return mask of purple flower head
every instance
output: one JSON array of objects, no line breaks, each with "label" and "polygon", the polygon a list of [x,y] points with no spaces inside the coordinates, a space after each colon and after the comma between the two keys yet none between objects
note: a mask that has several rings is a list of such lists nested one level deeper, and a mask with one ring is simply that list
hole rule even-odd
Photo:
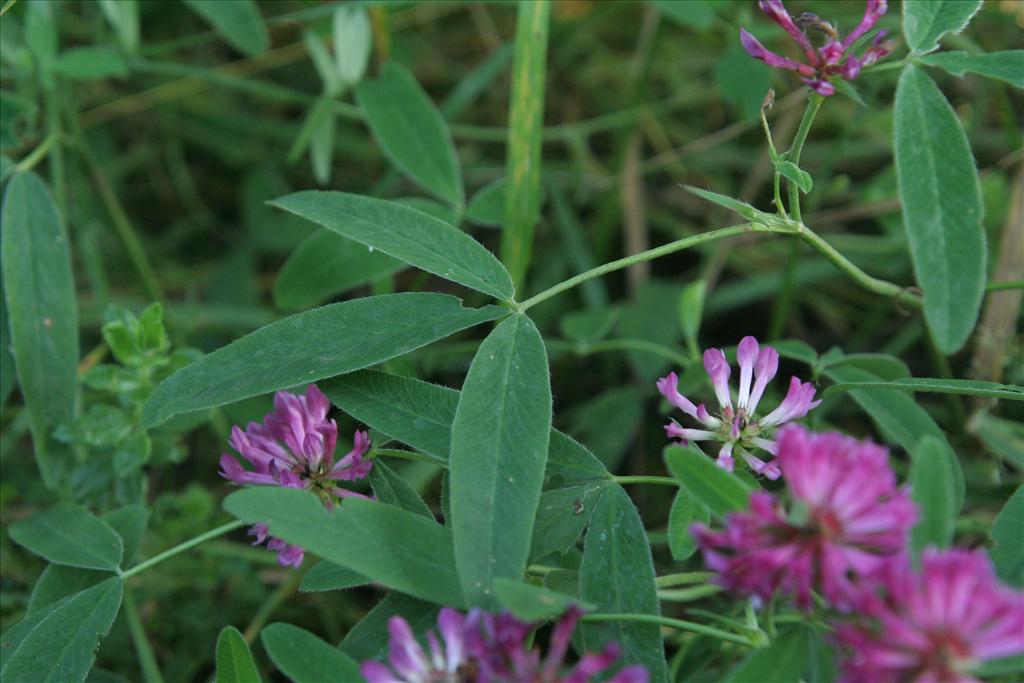
[{"label": "purple flower head", "polygon": [[[763,13],[784,29],[799,44],[807,62],[799,62],[782,56],[767,49],[751,34],[744,29],[740,29],[740,42],[749,54],[772,67],[793,71],[802,77],[803,82],[820,95],[827,96],[834,94],[836,88],[831,81],[835,78],[854,80],[864,66],[869,66],[888,54],[892,49],[892,43],[882,41],[886,31],[880,31],[872,44],[860,58],[849,52],[856,41],[871,30],[887,10],[887,0],[867,0],[864,14],[859,24],[848,34],[842,38],[830,23],[811,13],[804,13],[794,20],[789,14],[781,0],[759,0],[759,6]],[[812,28],[824,34],[826,39],[820,48],[814,48],[806,32]]]},{"label": "purple flower head", "polygon": [[938,551],[929,548],[923,552],[920,572],[914,572],[906,558],[891,559],[878,574],[880,593],[867,596],[862,605],[863,617],[856,622],[838,627],[835,637],[848,656],[843,663],[843,680],[847,683],[898,683],[904,681],[970,683],[978,681],[968,672],[982,662],[1024,652],[1024,593],[999,585],[985,552],[960,550]]},{"label": "purple flower head", "polygon": [[[425,636],[430,650],[429,655],[416,639],[407,622],[402,617],[392,617],[389,623],[390,635],[388,665],[371,660],[364,663],[361,670],[368,683],[588,683],[617,663],[618,648],[611,644],[599,654],[585,654],[573,667],[564,664],[573,631],[583,613],[574,606],[554,625],[547,654],[543,658],[537,649],[526,648],[526,640],[536,625],[521,622],[509,613],[491,614],[475,609],[465,615],[451,608],[443,608],[437,618],[443,644],[432,631]],[[648,683],[648,674],[642,666],[632,666],[621,669],[608,683]]]},{"label": "purple flower head", "polygon": [[[326,418],[331,403],[316,386],[311,384],[303,397],[284,391],[275,394],[273,411],[267,415],[262,423],[251,422],[244,431],[237,426],[232,427],[230,444],[252,468],[247,470],[235,456],[224,453],[220,458],[221,476],[239,485],[249,484],[278,486],[313,490],[329,508],[339,498],[362,495],[339,486],[337,482],[361,479],[367,476],[374,463],[363,457],[369,448],[369,435],[362,431],[355,432],[353,449],[335,463],[335,451],[337,443],[337,423]],[[272,538],[267,548],[277,551],[280,565],[299,567],[303,558],[303,549]],[[268,529],[263,523],[250,527],[249,534],[256,537],[254,546],[266,541]]]},{"label": "purple flower head", "polygon": [[759,449],[774,457],[777,445],[769,437],[770,431],[787,422],[801,418],[821,402],[814,400],[815,388],[811,383],[803,383],[797,377],[792,378],[787,396],[777,408],[760,418],[756,412],[768,383],[777,374],[779,355],[773,348],[760,345],[754,337],[748,336],[741,340],[737,352],[740,374],[735,406],[733,402],[729,381],[731,369],[723,351],[711,348],[705,351],[703,356],[704,366],[711,380],[720,409],[718,416],[711,415],[704,405],[696,405],[678,392],[678,378],[675,371],[657,381],[657,389],[671,404],[702,424],[700,429],[684,428],[673,420],[664,427],[668,436],[683,441],[717,441],[722,443],[717,457],[718,465],[729,471],[733,471],[736,456],[742,458],[753,471],[770,479],[777,479],[781,473],[778,464],[754,456],[752,451]]},{"label": "purple flower head", "polygon": [[873,575],[890,557],[902,554],[917,512],[906,490],[898,488],[895,476],[889,466],[887,450],[869,441],[859,441],[836,433],[814,434],[793,424],[779,432],[777,464],[781,467],[794,505],[788,514],[772,494],[760,492],[751,495],[749,510],[730,514],[725,529],[717,532],[698,524],[693,530],[709,568],[719,573],[718,581],[728,588],[767,599],[777,593],[794,595],[799,608],[810,609],[813,589],[819,590],[838,610],[850,610],[863,591],[855,578]]}]

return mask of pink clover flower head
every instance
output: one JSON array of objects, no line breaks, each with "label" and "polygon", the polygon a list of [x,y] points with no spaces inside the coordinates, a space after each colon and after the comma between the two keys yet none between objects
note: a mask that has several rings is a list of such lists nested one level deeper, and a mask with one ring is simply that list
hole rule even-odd
[{"label": "pink clover flower head", "polygon": [[[244,467],[237,457],[226,453],[220,457],[220,475],[238,485],[257,485],[278,486],[313,490],[329,508],[340,498],[362,495],[337,485],[341,481],[350,481],[365,478],[374,464],[364,457],[370,446],[368,433],[361,431],[355,432],[353,449],[335,462],[338,429],[335,421],[326,419],[331,403],[316,386],[311,384],[302,396],[283,391],[275,394],[273,411],[267,415],[262,423],[251,422],[244,431],[237,426],[233,427],[229,441],[232,447],[251,468]],[[301,566],[303,550],[272,537],[267,548],[278,552],[278,562],[284,566]],[[250,528],[249,534],[255,538],[254,546],[263,543],[268,537],[267,525],[257,524]]]},{"label": "pink clover flower head", "polygon": [[933,681],[937,683],[972,683],[978,681],[969,672],[983,662],[1024,652],[1024,593],[999,584],[989,560],[983,551],[925,549],[919,572],[913,570],[906,558],[897,558],[887,563],[877,577],[881,591],[866,598],[861,608],[865,614],[859,621],[839,626],[835,637],[847,656],[843,663],[843,682],[848,683],[899,683],[903,681]]},{"label": "pink clover flower head", "polygon": [[[539,650],[526,647],[526,640],[536,624],[521,622],[509,613],[490,614],[475,608],[465,615],[451,608],[442,608],[437,620],[442,641],[432,632],[426,634],[429,653],[420,645],[407,622],[402,617],[393,617],[389,622],[390,637],[388,663],[367,660],[360,668],[368,683],[589,683],[616,663],[619,650],[613,643],[597,654],[586,654],[572,667],[564,664],[573,632],[583,612],[573,606],[554,625],[547,654],[542,658]],[[648,683],[648,674],[642,666],[631,666],[621,669],[608,683]]]},{"label": "pink clover flower head", "polygon": [[[852,54],[851,49],[856,41],[871,30],[887,10],[887,0],[867,0],[864,14],[859,24],[848,34],[842,38],[833,26],[812,13],[804,13],[794,20],[789,14],[781,0],[759,0],[759,6],[763,13],[780,26],[795,40],[803,52],[806,62],[799,62],[782,56],[767,49],[751,34],[744,29],[740,28],[740,39],[743,46],[750,55],[772,67],[796,72],[809,87],[820,95],[829,96],[835,93],[834,79],[853,80],[858,76],[862,68],[873,64],[891,52],[892,43],[884,40],[887,31],[879,31],[872,43],[860,57]],[[814,48],[805,30],[812,28],[826,35],[824,44],[819,48]]]},{"label": "pink clover flower head", "polygon": [[778,459],[794,506],[787,512],[776,497],[766,492],[752,493],[748,510],[729,514],[724,530],[715,532],[703,525],[696,525],[693,530],[708,567],[719,574],[718,580],[724,587],[767,600],[775,594],[793,595],[800,609],[811,609],[813,590],[818,590],[837,610],[848,611],[856,605],[864,590],[859,578],[871,577],[889,558],[902,554],[916,518],[916,509],[905,489],[899,489],[885,449],[869,441],[859,441],[836,433],[814,434],[793,424],[779,432]]},{"label": "pink clover flower head", "polygon": [[775,442],[769,438],[771,431],[783,424],[803,417],[821,402],[814,400],[815,386],[793,376],[786,396],[777,408],[761,417],[756,413],[768,384],[777,375],[779,355],[772,347],[760,345],[754,337],[748,335],[739,342],[737,353],[739,374],[735,405],[729,382],[731,368],[722,350],[712,348],[703,352],[704,367],[710,378],[720,409],[717,415],[712,415],[703,404],[695,405],[678,391],[678,377],[674,371],[657,381],[657,388],[670,404],[679,409],[701,424],[700,428],[685,428],[673,420],[665,426],[667,436],[685,443],[691,441],[716,441],[721,443],[717,460],[720,467],[732,472],[737,457],[741,458],[754,472],[775,480],[782,474],[778,464],[753,455],[753,451],[760,450],[774,458],[777,448]]}]

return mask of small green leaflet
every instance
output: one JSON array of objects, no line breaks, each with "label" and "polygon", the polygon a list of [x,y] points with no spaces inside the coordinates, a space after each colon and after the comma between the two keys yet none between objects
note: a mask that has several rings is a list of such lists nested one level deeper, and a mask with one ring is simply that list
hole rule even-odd
[{"label": "small green leaflet", "polygon": [[993,524],[990,535],[995,544],[989,552],[998,576],[1004,581],[1018,587],[1024,586],[1024,486],[1020,486],[1007,502]]},{"label": "small green leaflet", "polygon": [[220,632],[216,644],[215,658],[216,668],[215,683],[260,683],[261,679],[248,646],[242,634],[234,626],[227,626]]},{"label": "small green leaflet", "polygon": [[982,4],[982,0],[912,0],[903,4],[903,30],[908,46],[913,54],[921,54],[930,52],[938,47],[938,40],[948,33],[958,33],[964,29]]},{"label": "small green leaflet", "polygon": [[939,67],[955,75],[962,76],[967,73],[975,74],[1004,81],[1019,89],[1024,89],[1024,50],[1008,50],[1006,51],[972,54],[961,51],[951,51],[936,53],[920,57],[917,61],[927,65]]},{"label": "small green leaflet", "polygon": [[276,623],[265,627],[261,633],[261,641],[274,664],[294,683],[323,683],[329,681],[349,681],[356,683],[363,680],[357,663],[347,655],[308,631],[290,624]]},{"label": "small green leaflet", "polygon": [[728,676],[725,683],[800,683],[803,679],[804,668],[811,656],[811,634],[807,628],[802,626],[792,626],[782,632],[774,639],[769,647],[755,650],[746,657]]},{"label": "small green leaflet", "polygon": [[257,4],[251,0],[234,0],[227,2],[220,0],[184,0],[186,4],[212,26],[230,44],[244,54],[254,56],[267,50],[269,46],[269,37]]},{"label": "small green leaflet", "polygon": [[535,585],[498,577],[494,582],[494,589],[499,603],[521,620],[530,622],[539,621],[559,616],[574,604],[585,610],[593,610],[595,606],[582,602],[564,594],[551,591]]},{"label": "small green leaflet", "polygon": [[64,502],[11,525],[9,533],[13,541],[53,563],[89,569],[115,570],[121,561],[123,550],[122,540],[110,526],[79,505]]},{"label": "small green leaflet", "polygon": [[673,446],[666,449],[665,456],[668,467],[671,472],[694,498],[705,505],[711,512],[719,517],[723,517],[729,513],[746,508],[750,492],[749,488],[736,476],[718,467],[712,458],[695,449]]},{"label": "small green leaflet", "polygon": [[926,433],[911,452],[912,461],[909,478],[912,498],[918,507],[919,519],[911,533],[911,546],[916,556],[928,545],[947,549],[952,543],[957,512],[955,485],[955,457],[938,437]]}]

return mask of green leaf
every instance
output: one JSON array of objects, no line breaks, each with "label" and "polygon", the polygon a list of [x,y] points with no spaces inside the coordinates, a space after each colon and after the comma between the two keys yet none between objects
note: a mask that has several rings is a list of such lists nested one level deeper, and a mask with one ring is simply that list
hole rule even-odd
[{"label": "green leaf", "polygon": [[569,596],[534,585],[504,578],[495,578],[494,583],[494,591],[500,605],[523,621],[532,622],[544,620],[561,615],[574,604],[585,610],[595,609],[595,606],[580,602]]},{"label": "green leaf", "polygon": [[388,621],[391,617],[398,616],[406,620],[414,634],[421,635],[429,630],[436,629],[436,622],[439,609],[437,606],[397,592],[391,592],[386,595],[373,609],[348,632],[339,646],[339,650],[350,656],[353,660],[361,662],[370,659],[380,659],[387,654],[389,647]]},{"label": "green leaf", "polygon": [[500,251],[502,262],[507,265],[516,286],[521,288],[528,269],[533,249],[533,237],[541,206],[541,177],[547,54],[551,4],[546,2],[519,2],[517,8],[506,152],[505,176],[508,181],[505,194],[505,207]]},{"label": "green leaf", "polygon": [[1022,653],[983,662],[972,671],[972,674],[982,677],[987,680],[991,677],[1003,675],[1008,675],[1024,673],[1024,653]]},{"label": "green leaf", "polygon": [[10,330],[8,309],[3,285],[2,266],[0,266],[0,406],[4,405],[16,381],[15,361],[12,352],[12,343]]},{"label": "green leaf", "polygon": [[912,498],[917,505],[920,518],[912,531],[911,545],[916,557],[927,545],[944,549],[950,546],[953,539],[956,517],[955,467],[952,455],[942,440],[931,434],[925,434],[911,452],[912,459],[909,477]]},{"label": "green leaf", "polygon": [[[944,433],[926,411],[905,391],[893,389],[877,389],[867,390],[855,389],[850,391],[851,396],[863,410],[868,413],[886,441],[900,445],[908,453],[913,452],[922,436],[930,434],[940,439],[944,444],[954,465],[956,504],[957,513],[962,506],[965,493],[965,483],[959,461],[949,445]],[[835,382],[847,382],[878,381],[878,377],[853,365],[842,363],[826,367],[825,374]]]},{"label": "green leaf", "polygon": [[265,52],[269,46],[269,37],[257,4],[251,0],[234,0],[230,2],[219,0],[184,0],[187,5],[208,23],[231,45],[246,55],[252,56]]},{"label": "green leaf", "polygon": [[372,39],[371,27],[365,8],[361,6],[339,5],[332,15],[333,47],[335,54],[336,72],[343,85],[350,86],[359,81],[364,75],[370,54]]},{"label": "green leaf", "polygon": [[598,480],[544,491],[541,495],[532,533],[530,556],[531,561],[541,560],[553,554],[565,552],[575,544],[590,521],[596,504],[604,490],[608,485],[607,480]]},{"label": "green leaf", "polygon": [[300,591],[307,592],[317,592],[333,590],[342,590],[371,583],[369,579],[359,573],[337,564],[326,560],[321,560],[310,569],[303,577],[300,587]]},{"label": "green leaf", "polygon": [[751,221],[763,221],[768,215],[758,210],[752,206],[746,203],[728,196],[694,187],[692,186],[684,186],[686,190],[705,200],[732,211]]},{"label": "green leaf", "polygon": [[128,54],[133,54],[137,51],[139,43],[139,27],[138,4],[137,0],[99,0],[101,10],[115,31],[122,46]]},{"label": "green leaf", "polygon": [[240,631],[232,626],[228,626],[221,630],[217,640],[215,661],[216,665],[215,683],[260,683],[260,677],[248,645]]},{"label": "green leaf", "polygon": [[1018,401],[1024,401],[1024,387],[977,380],[922,378],[906,378],[887,381],[870,381],[834,384],[826,389],[823,395],[856,389],[869,390],[875,388],[909,389],[915,391],[979,396]]},{"label": "green leaf", "polygon": [[[621,486],[611,485],[598,501],[585,542],[580,573],[581,599],[596,604],[599,612],[616,613],[659,614],[654,571],[650,548],[641,518],[632,502]],[[623,664],[641,664],[649,671],[651,683],[665,683],[668,679],[661,633],[658,625],[629,621],[584,623],[579,631],[582,644],[582,651],[597,652],[610,642],[619,643]]]},{"label": "green leaf", "polygon": [[245,398],[295,386],[364,368],[400,355],[469,327],[502,316],[505,310],[493,306],[477,309],[463,308],[460,301],[452,296],[430,293],[402,293],[363,298],[327,306],[277,321],[207,355],[178,371],[158,386],[144,406],[142,421],[144,427],[152,427],[177,414],[228,404]]},{"label": "green leaf", "polygon": [[268,626],[261,631],[261,640],[271,660],[285,675],[295,683],[323,683],[327,681],[351,681],[355,683],[363,680],[358,664],[350,657],[306,630],[289,624],[276,623]]},{"label": "green leaf", "polygon": [[62,76],[76,80],[88,81],[99,80],[112,77],[126,77],[129,73],[128,66],[119,52],[114,49],[106,47],[79,47],[67,50],[58,55],[53,65],[56,72]]},{"label": "green leaf", "polygon": [[357,287],[380,280],[391,275],[405,267],[402,262],[383,253],[343,237],[329,230],[320,229],[303,241],[289,257],[280,270],[273,288],[274,303],[278,307],[291,310],[309,308],[328,298],[343,294]]},{"label": "green leaf", "polygon": [[466,210],[466,216],[471,222],[491,227],[500,227],[503,221],[507,194],[507,184],[504,178],[499,178],[480,189],[470,200]]},{"label": "green leaf", "polygon": [[694,554],[697,548],[696,542],[690,531],[690,526],[697,522],[707,523],[710,517],[707,507],[696,500],[694,496],[686,488],[679,488],[670,511],[668,523],[668,536],[669,546],[673,559],[680,561],[686,560]]},{"label": "green leaf", "polygon": [[649,0],[650,4],[654,5],[663,15],[679,25],[699,31],[705,31],[713,25],[715,20],[714,4],[709,0],[692,0],[682,3],[677,0]]},{"label": "green leaf", "polygon": [[1006,82],[1019,89],[1024,89],[1024,50],[1008,50],[1004,51],[978,54],[971,54],[961,51],[948,51],[919,57],[918,61],[927,65],[939,67],[955,75],[962,76],[966,73],[972,73]]},{"label": "green leaf", "polygon": [[53,429],[71,420],[75,416],[77,402],[78,322],[69,246],[60,217],[47,187],[35,173],[18,173],[8,181],[2,208],[0,246],[8,320],[20,389],[28,410],[36,461],[45,484],[52,489],[59,481],[61,464],[49,436]]},{"label": "green leaf", "polygon": [[419,515],[388,505],[351,498],[330,510],[324,507],[316,496],[305,490],[266,487],[243,490],[230,494],[223,505],[227,511],[244,521],[267,523],[271,534],[392,588],[426,600],[458,606],[465,604],[454,568],[451,533],[448,529]]},{"label": "green leaf", "polygon": [[530,319],[519,313],[499,324],[480,346],[467,375],[452,426],[450,469],[452,527],[456,562],[465,595],[471,604],[494,604],[491,593],[494,577],[518,578],[523,575],[530,548],[532,530],[544,477],[552,415],[552,402],[546,350],[538,331]]},{"label": "green leaf", "polygon": [[54,430],[54,437],[61,442],[72,444],[79,444],[96,448],[110,447],[122,441],[128,437],[132,429],[131,419],[121,409],[105,404],[93,404],[85,414]]},{"label": "green leaf", "polygon": [[907,231],[916,278],[923,291],[925,319],[938,348],[948,355],[961,348],[970,335],[977,320],[985,287],[986,261],[985,235],[982,221],[983,207],[977,169],[965,134],[955,113],[939,89],[923,70],[909,64],[901,75],[895,97],[895,158],[904,222]]},{"label": "green leaf", "polygon": [[[323,85],[324,95],[319,98],[314,108],[308,116],[303,128],[298,135],[289,152],[288,161],[294,161],[308,142],[308,134],[304,134],[305,128],[313,117],[313,112],[321,108],[326,101],[327,109],[333,108],[333,98],[340,93],[342,89],[335,66],[324,42],[314,29],[308,27],[302,34],[303,42]],[[297,141],[301,138],[307,138],[301,144]]]},{"label": "green leaf", "polygon": [[813,184],[812,178],[809,173],[801,169],[791,161],[785,160],[780,160],[775,162],[775,167],[779,174],[796,185],[805,195],[812,190]]},{"label": "green leaf", "polygon": [[1019,469],[1024,470],[1024,424],[1011,420],[1002,419],[989,414],[982,414],[973,431],[975,435],[979,438],[994,455],[1013,464]]},{"label": "green leaf", "polygon": [[1024,486],[1020,486],[1008,501],[993,523],[990,535],[995,544],[989,553],[997,574],[1003,581],[1018,587],[1024,586]]},{"label": "green leaf", "polygon": [[63,683],[73,681],[84,681],[94,660],[99,641],[110,629],[121,603],[124,582],[120,578],[112,577],[95,586],[31,614],[0,636],[5,654],[0,660],[0,682]]},{"label": "green leaf", "polygon": [[498,260],[484,247],[455,226],[402,204],[363,196],[336,192],[304,191],[273,200],[271,204],[321,225],[350,239],[361,243],[431,273],[503,300],[510,300],[515,292],[510,277]]},{"label": "green leaf", "polygon": [[938,47],[938,40],[948,33],[958,33],[964,29],[982,4],[982,0],[914,0],[903,4],[903,30],[908,46],[913,54],[921,54],[930,52]]},{"label": "green leaf", "polygon": [[746,509],[751,491],[737,476],[718,467],[712,458],[692,447],[685,448],[677,446],[666,448],[665,457],[669,470],[695,499],[706,506],[710,512],[722,518],[730,512]]},{"label": "green leaf", "polygon": [[334,150],[334,141],[336,121],[333,110],[328,110],[326,115],[318,119],[311,132],[310,145],[310,156],[312,169],[314,177],[321,186],[329,184]]},{"label": "green leaf", "polygon": [[705,280],[697,280],[684,287],[679,297],[679,314],[680,326],[684,337],[692,349],[698,349],[698,335],[702,321],[707,284]]},{"label": "green leaf", "polygon": [[8,531],[11,538],[21,546],[53,563],[89,569],[115,570],[121,561],[123,552],[122,540],[110,526],[77,504],[63,502],[11,525]]},{"label": "green leaf", "polygon": [[123,546],[122,565],[129,566],[134,559],[149,520],[149,512],[144,506],[137,504],[132,504],[113,510],[102,515],[102,520],[108,524],[121,538]]},{"label": "green leaf", "polygon": [[29,615],[51,606],[68,597],[92,587],[109,578],[110,574],[106,571],[90,570],[74,567],[50,564],[41,573],[33,588],[26,611]]},{"label": "green leaf", "polygon": [[461,171],[450,132],[444,119],[432,101],[410,72],[392,60],[384,65],[376,79],[364,80],[355,88],[356,99],[365,112],[367,121],[375,139],[388,159],[401,171],[428,191],[456,206],[464,205],[464,192]]},{"label": "green leaf", "polygon": [[730,674],[725,683],[800,683],[805,665],[812,654],[812,642],[809,630],[801,626],[793,626],[783,631],[774,639],[769,647],[755,650],[742,661]]},{"label": "green leaf", "polygon": [[879,353],[862,353],[845,355],[840,352],[835,359],[827,360],[822,356],[822,362],[826,367],[839,366],[859,369],[876,376],[875,379],[890,381],[909,379],[911,375],[909,368],[904,361],[892,355]]},{"label": "green leaf", "polygon": [[434,517],[430,509],[417,492],[411,486],[380,459],[376,459],[368,477],[369,481],[378,500],[382,503],[396,506],[402,509],[425,517],[433,521]]}]

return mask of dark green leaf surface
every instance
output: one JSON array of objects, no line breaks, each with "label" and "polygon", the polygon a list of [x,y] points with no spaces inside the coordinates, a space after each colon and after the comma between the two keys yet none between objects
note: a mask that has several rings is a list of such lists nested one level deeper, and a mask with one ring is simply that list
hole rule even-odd
[{"label": "dark green leaf surface", "polygon": [[366,118],[374,137],[384,153],[395,166],[425,189],[456,206],[460,206],[465,202],[461,171],[449,130],[441,114],[411,73],[394,61],[388,61],[381,70],[377,78],[362,81],[355,89],[357,101],[366,113]]},{"label": "dark green leaf surface", "polygon": [[217,640],[215,656],[216,668],[215,683],[259,683],[261,679],[249,648],[241,632],[233,626],[226,626],[220,633]]},{"label": "dark green leaf surface", "polygon": [[281,269],[274,284],[273,295],[275,306],[291,310],[311,307],[330,297],[342,294],[352,289],[391,275],[405,267],[403,263],[382,252],[370,249],[364,245],[345,238],[329,230],[320,229],[302,242],[289,257]]},{"label": "dark green leaf surface", "polygon": [[529,553],[531,536],[544,477],[552,415],[552,402],[546,350],[533,321],[520,313],[499,324],[481,344],[467,375],[452,426],[450,469],[452,526],[456,564],[466,598],[472,604],[493,604],[492,589],[494,577],[521,579]]},{"label": "dark green leaf surface", "polygon": [[363,680],[357,663],[350,657],[306,630],[289,624],[277,623],[268,626],[261,631],[261,640],[271,660],[293,683],[324,683],[330,681],[339,681],[358,683]]},{"label": "dark green leaf surface", "polygon": [[149,511],[141,504],[132,504],[113,510],[102,515],[102,520],[108,524],[121,538],[123,546],[122,564],[126,567],[132,563],[149,520]]},{"label": "dark green leaf surface", "polygon": [[[582,599],[598,606],[598,612],[621,613],[659,614],[654,571],[650,548],[641,518],[626,492],[617,484],[608,487],[597,503],[585,543],[580,573]],[[584,651],[597,652],[610,642],[619,643],[623,664],[641,664],[649,671],[651,683],[665,683],[668,678],[660,629],[657,625],[627,621],[585,623],[579,628]]]},{"label": "dark green leaf surface", "polygon": [[28,410],[36,460],[45,483],[52,488],[60,477],[60,465],[50,437],[52,430],[74,418],[77,403],[78,321],[69,247],[62,223],[48,188],[34,173],[17,173],[8,182],[4,197],[0,223],[3,227],[0,244],[8,320],[20,389]]},{"label": "dark green leaf surface", "polygon": [[381,659],[388,651],[389,644],[388,622],[391,617],[398,616],[406,620],[413,632],[419,636],[430,630],[437,630],[436,623],[439,607],[398,592],[390,592],[358,623],[350,630],[339,645],[339,649],[356,661],[361,662],[370,659]]},{"label": "dark green leaf surface", "polygon": [[231,45],[245,54],[252,56],[266,51],[269,46],[269,38],[258,5],[252,0],[233,0],[227,3],[220,0],[185,0],[185,3],[211,25]]},{"label": "dark green leaf surface", "polygon": [[1019,89],[1024,89],[1024,50],[1007,50],[1007,51],[972,54],[961,51],[951,51],[932,54],[921,57],[918,61],[925,64],[939,67],[958,76],[970,73],[1004,81]]},{"label": "dark green leaf surface", "polygon": [[957,512],[955,486],[956,486],[954,457],[941,439],[931,434],[925,434],[911,452],[912,462],[909,476],[912,497],[918,508],[919,519],[911,533],[911,545],[916,555],[927,545],[947,549],[952,543]]},{"label": "dark green leaf surface", "polygon": [[706,506],[714,514],[722,518],[731,512],[746,509],[751,490],[738,477],[718,467],[714,459],[693,448],[673,446],[666,449],[665,456],[669,470],[695,499]]},{"label": "dark green leaf surface", "polygon": [[915,391],[980,396],[1018,401],[1024,401],[1024,387],[985,381],[972,380],[923,378],[906,378],[887,381],[871,381],[852,383],[838,383],[827,388],[823,395],[854,389],[872,389],[876,388],[909,389]]},{"label": "dark green leaf surface", "polygon": [[812,643],[809,630],[804,627],[794,626],[780,633],[768,647],[755,650],[742,661],[730,674],[726,683],[800,683],[805,666],[812,654],[811,649]]},{"label": "dark green leaf surface", "polygon": [[339,192],[303,191],[276,199],[271,204],[314,222],[347,238],[366,245],[423,270],[502,300],[510,300],[514,292],[511,279],[499,261],[483,246],[457,227],[435,217],[401,203]]},{"label": "dark green leaf surface", "polygon": [[993,524],[990,535],[995,544],[989,552],[997,573],[1002,580],[1017,587],[1024,587],[1024,486],[1021,486],[1005,505]]},{"label": "dark green leaf surface", "polygon": [[696,500],[694,496],[685,488],[679,488],[670,511],[668,523],[668,538],[670,551],[675,561],[684,561],[693,555],[697,548],[696,543],[690,531],[691,525],[695,523],[708,523],[710,518],[707,507]]},{"label": "dark green leaf surface", "polygon": [[327,560],[321,560],[316,564],[304,575],[299,589],[304,592],[317,592],[333,590],[342,590],[370,583],[369,579],[355,571]]},{"label": "dark green leaf surface", "polygon": [[65,502],[39,512],[24,520],[12,524],[9,529],[10,537],[18,544],[53,563],[89,569],[115,570],[121,561],[123,550],[122,540],[110,526],[79,505]]},{"label": "dark green leaf surface", "polygon": [[504,219],[504,215],[507,191],[506,183],[504,178],[499,178],[480,189],[470,200],[466,210],[466,217],[475,223],[491,227],[500,227]]},{"label": "dark green leaf surface", "polygon": [[403,479],[381,460],[377,458],[368,477],[370,483],[377,498],[380,502],[398,507],[405,510],[425,517],[434,521],[433,513],[417,492]]},{"label": "dark green leaf surface", "polygon": [[330,510],[326,509],[314,494],[303,490],[267,487],[242,490],[231,494],[225,501],[224,508],[241,520],[268,524],[271,534],[392,588],[426,600],[458,606],[464,603],[454,568],[451,534],[448,529],[419,515],[388,505],[351,498]]},{"label": "dark green leaf surface", "polygon": [[982,4],[982,0],[914,0],[903,4],[903,30],[908,46],[913,53],[920,54],[929,52],[937,48],[939,39],[947,33],[959,33],[966,26]]},{"label": "dark green leaf surface", "polygon": [[65,77],[77,80],[97,80],[112,77],[125,77],[129,74],[128,66],[119,52],[112,48],[96,46],[72,48],[61,53],[54,62],[54,68],[56,72]]},{"label": "dark green leaf surface", "polygon": [[595,609],[594,606],[574,599],[570,596],[545,589],[535,585],[498,577],[494,582],[494,588],[499,604],[520,619],[529,622],[539,621],[559,616],[574,604],[585,610]]},{"label": "dark green leaf surface", "polygon": [[969,144],[957,116],[939,89],[923,70],[911,65],[904,68],[895,96],[895,159],[904,221],[917,280],[923,291],[925,319],[938,348],[948,355],[959,350],[969,337],[977,320],[985,287],[986,265],[985,235],[982,221],[983,207],[977,171]]},{"label": "dark green leaf surface", "polygon": [[430,293],[403,293],[363,298],[327,306],[292,316],[266,326],[190,364],[160,384],[145,405],[143,417],[144,426],[154,426],[177,414],[223,405],[253,396],[300,385],[374,365],[471,326],[499,317],[505,311],[496,307],[465,309],[455,297]]},{"label": "dark green leaf surface", "polygon": [[589,522],[593,513],[594,507],[604,490],[610,484],[605,480],[596,480],[590,482],[544,491],[541,495],[532,534],[530,556],[531,561],[540,560],[552,554],[565,552],[574,545]]},{"label": "dark green leaf surface", "polygon": [[95,586],[34,612],[3,634],[3,656],[0,660],[0,680],[4,683],[62,683],[84,681],[94,660],[99,641],[110,629],[121,603],[123,584],[120,578],[112,577]]},{"label": "dark green leaf surface", "polygon": [[74,567],[50,564],[43,571],[38,578],[33,588],[27,609],[27,614],[31,614],[54,604],[67,597],[83,591],[110,577],[109,572],[98,570],[91,570]]}]

